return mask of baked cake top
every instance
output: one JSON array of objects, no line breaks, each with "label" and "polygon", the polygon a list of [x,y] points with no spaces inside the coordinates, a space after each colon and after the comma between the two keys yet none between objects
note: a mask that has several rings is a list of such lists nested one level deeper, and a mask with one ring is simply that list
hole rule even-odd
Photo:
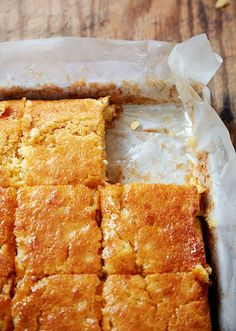
[{"label": "baked cake top", "polygon": [[173,185],[157,184],[129,184],[124,186],[116,185],[109,185],[101,190],[102,224],[102,229],[104,234],[103,241],[103,257],[105,260],[105,271],[109,274],[128,274],[143,273],[147,274],[159,272],[173,272],[188,271],[198,264],[205,265],[205,257],[203,241],[197,223],[196,216],[199,211],[199,195],[194,187]]},{"label": "baked cake top", "polygon": [[20,120],[23,114],[25,100],[13,100],[11,101],[0,101],[0,161],[0,186],[2,187],[17,186],[19,181],[18,173],[19,173],[20,162],[17,151],[20,143],[21,135],[21,122]]},{"label": "baked cake top", "polygon": [[101,233],[96,220],[96,215],[98,208],[98,193],[82,185],[70,186],[53,186],[21,187],[18,191],[18,207],[16,213],[15,231],[17,247],[16,265],[16,269],[18,277],[22,277],[25,273],[40,276],[49,275],[59,273],[97,273],[101,268],[101,258],[99,252],[101,245]]},{"label": "baked cake top", "polygon": [[202,278],[200,270],[194,270],[189,273],[166,273],[149,275],[144,278],[139,275],[109,275],[104,285],[103,295],[105,302],[103,310],[103,327],[105,331],[116,329],[118,330],[143,331],[166,330],[200,330],[204,331],[211,330],[211,326],[207,298],[207,285]]},{"label": "baked cake top", "polygon": [[18,282],[15,296],[13,300],[13,317],[15,330],[30,330],[35,331],[40,329],[45,330],[72,330],[100,330],[101,314],[101,290],[100,281],[96,275],[54,275],[37,281],[36,277],[26,277]]},{"label": "baked cake top", "polygon": [[14,188],[0,188],[0,277],[7,277],[14,271],[14,267],[13,262],[14,264],[15,248],[15,241],[13,233],[14,220],[15,216],[16,204],[16,193]]},{"label": "baked cake top", "polygon": [[108,104],[108,98],[104,98],[98,100],[90,99],[70,100],[48,101],[27,101],[22,121],[23,133],[22,143],[19,152],[22,158],[22,163],[21,176],[26,185],[54,185],[77,184],[81,183],[89,186],[94,187],[105,182],[105,155],[104,128],[105,124],[104,115],[104,111]]}]

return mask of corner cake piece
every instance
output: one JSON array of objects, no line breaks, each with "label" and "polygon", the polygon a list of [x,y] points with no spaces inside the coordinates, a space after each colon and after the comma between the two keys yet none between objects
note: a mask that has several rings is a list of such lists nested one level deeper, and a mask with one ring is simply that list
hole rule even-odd
[{"label": "corner cake piece", "polygon": [[13,101],[1,101],[0,104],[0,186],[2,187],[17,186],[20,180],[19,174],[20,168],[20,160],[18,157],[18,147],[20,142],[21,136],[21,124],[20,120],[22,116],[25,102],[24,100],[15,100]]},{"label": "corner cake piece", "polygon": [[68,330],[72,331],[83,330],[101,330],[100,326],[101,320],[101,286],[100,281],[96,275],[54,275],[37,281],[36,277],[26,277],[18,282],[15,296],[13,300],[13,307],[12,312],[15,330],[29,330],[33,331],[42,330]]},{"label": "corner cake piece", "polygon": [[108,98],[103,98],[98,100],[91,99],[69,100],[43,101],[27,101],[22,122],[23,135],[22,144],[19,152],[23,160],[22,162],[21,177],[24,178],[25,184],[30,186],[39,185],[48,185],[83,184],[94,187],[105,182],[105,168],[104,115],[104,111],[108,104]]},{"label": "corner cake piece", "polygon": [[8,279],[0,277],[0,330],[3,331],[7,331],[12,330],[12,326],[11,309],[11,301],[10,294],[12,286],[12,281],[10,278]]},{"label": "corner cake piece", "polygon": [[98,193],[91,189],[83,185],[53,186],[21,187],[18,191],[17,197],[18,201],[18,207],[16,212],[15,231],[17,249],[16,264],[17,277],[22,277],[25,273],[41,277],[58,273],[97,273],[101,268],[101,258],[100,254],[101,242],[101,232],[98,226],[96,219],[98,207]]},{"label": "corner cake piece", "polygon": [[16,205],[16,192],[14,188],[0,188],[0,278],[5,278],[9,277],[14,270],[15,245],[15,241],[13,233],[14,221]]},{"label": "corner cake piece", "polygon": [[109,274],[132,274],[141,273],[148,274],[160,272],[177,272],[190,271],[198,264],[206,267],[204,245],[201,235],[201,230],[196,217],[199,211],[199,195],[194,187],[177,185],[153,184],[130,184],[125,186],[115,185],[109,185],[101,190],[102,228],[104,234],[103,241],[103,257],[105,261],[104,269]]},{"label": "corner cake piece", "polygon": [[105,302],[103,310],[103,329],[106,331],[110,330],[149,331],[164,331],[168,330],[173,331],[179,330],[198,331],[206,331],[211,330],[211,326],[207,296],[207,286],[206,282],[207,278],[206,272],[202,267],[202,271],[198,268],[189,273],[178,273],[174,274],[170,273],[156,274],[150,275],[143,278],[139,275],[110,275],[105,282],[103,291],[103,295]]}]

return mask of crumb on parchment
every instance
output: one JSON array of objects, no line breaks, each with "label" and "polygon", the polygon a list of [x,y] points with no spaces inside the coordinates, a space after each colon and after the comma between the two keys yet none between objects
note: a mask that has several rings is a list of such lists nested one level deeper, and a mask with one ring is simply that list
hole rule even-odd
[{"label": "crumb on parchment", "polygon": [[228,0],[217,0],[215,6],[215,8],[222,8],[230,4],[230,1]]},{"label": "crumb on parchment", "polygon": [[141,126],[140,122],[138,121],[133,121],[130,126],[131,130],[135,130],[134,131]]}]

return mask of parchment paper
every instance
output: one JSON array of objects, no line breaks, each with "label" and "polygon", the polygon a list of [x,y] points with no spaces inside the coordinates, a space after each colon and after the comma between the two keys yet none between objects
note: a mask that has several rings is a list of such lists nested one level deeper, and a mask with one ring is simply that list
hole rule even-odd
[{"label": "parchment paper", "polygon": [[[19,96],[49,98],[87,96],[91,95],[100,96],[109,93],[113,96],[120,97],[119,102],[134,101],[140,102],[155,101],[161,105],[125,105],[123,115],[107,133],[108,165],[108,174],[111,180],[124,182],[135,181],[184,183],[190,172],[198,168],[197,154],[208,153],[208,172],[211,179],[203,183],[208,186],[212,202],[208,218],[214,226],[211,230],[216,239],[212,248],[216,254],[219,286],[219,315],[220,329],[226,331],[236,331],[236,156],[227,130],[218,116],[205,99],[201,98],[195,90],[207,91],[205,86],[215,73],[222,61],[218,55],[214,54],[205,35],[199,35],[177,45],[155,41],[141,41],[137,42],[79,38],[58,38],[0,43],[0,98]],[[134,131],[130,129],[131,122],[139,120],[140,126]],[[117,167],[121,169],[117,173]]]},{"label": "parchment paper", "polygon": [[[214,244],[216,263],[218,270],[219,302],[219,325],[222,330],[232,331],[236,329],[236,155],[228,131],[214,110],[208,103],[203,101],[191,87],[188,82],[190,78],[197,79],[206,85],[218,67],[221,60],[218,55],[214,55],[211,51],[210,45],[205,35],[200,35],[176,46],[169,58],[169,63],[180,97],[184,104],[186,110],[192,118],[193,122],[193,134],[197,141],[196,152],[208,152],[208,171],[210,175],[210,180],[208,183],[211,199],[214,203],[209,212],[209,219],[214,225],[213,234],[215,239]],[[191,59],[195,62],[191,64]]]},{"label": "parchment paper", "polygon": [[[194,169],[197,165],[197,159],[193,151],[189,142],[192,136],[192,125],[191,121],[183,107],[175,104],[147,105],[135,105],[124,105],[122,114],[114,123],[114,128],[107,129],[106,140],[106,146],[108,161],[108,179],[113,183],[119,182],[122,183],[136,182],[157,183],[171,183],[182,184],[186,182],[186,176],[190,179],[193,175]],[[133,123],[137,122],[141,125],[135,130],[131,129]]]}]

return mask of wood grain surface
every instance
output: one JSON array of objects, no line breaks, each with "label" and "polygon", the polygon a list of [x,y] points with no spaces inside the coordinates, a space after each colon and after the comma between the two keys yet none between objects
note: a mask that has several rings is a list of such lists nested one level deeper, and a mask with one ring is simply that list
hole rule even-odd
[{"label": "wood grain surface", "polygon": [[210,84],[213,98],[213,105],[229,129],[233,143],[236,147],[236,0],[231,0],[227,8],[215,9],[215,0],[112,0],[0,0],[0,41],[59,36],[82,36],[140,40],[141,39],[153,39],[179,42],[193,35],[206,32],[215,51],[223,57],[224,63]]}]

